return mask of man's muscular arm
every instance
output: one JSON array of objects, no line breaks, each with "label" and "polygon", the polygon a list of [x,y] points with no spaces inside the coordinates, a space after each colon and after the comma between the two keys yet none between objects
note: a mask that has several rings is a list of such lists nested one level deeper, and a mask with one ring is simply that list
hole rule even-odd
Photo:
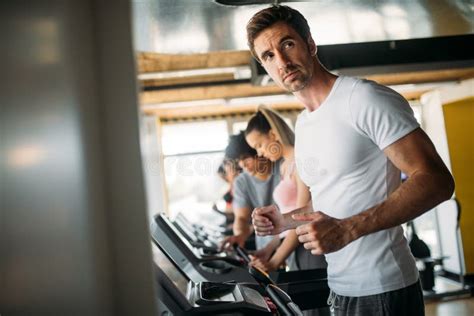
[{"label": "man's muscular arm", "polygon": [[408,176],[407,180],[383,202],[356,215],[343,219],[335,219],[319,211],[312,214],[293,215],[294,219],[300,221],[312,221],[295,229],[300,242],[304,243],[305,249],[311,249],[312,254],[322,254],[337,251],[349,243],[363,236],[399,225],[415,218],[451,197],[454,191],[454,181],[452,176],[435,149],[430,139],[421,129],[417,129],[386,148],[383,152],[393,164]]}]

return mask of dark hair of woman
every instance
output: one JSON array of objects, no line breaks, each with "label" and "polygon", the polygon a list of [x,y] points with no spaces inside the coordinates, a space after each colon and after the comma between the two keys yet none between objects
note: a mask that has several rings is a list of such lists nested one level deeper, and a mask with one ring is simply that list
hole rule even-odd
[{"label": "dark hair of woman", "polygon": [[260,133],[263,134],[268,134],[271,128],[270,124],[264,114],[260,111],[258,111],[249,121],[247,127],[245,131],[245,135],[247,135],[253,131],[255,130]]}]

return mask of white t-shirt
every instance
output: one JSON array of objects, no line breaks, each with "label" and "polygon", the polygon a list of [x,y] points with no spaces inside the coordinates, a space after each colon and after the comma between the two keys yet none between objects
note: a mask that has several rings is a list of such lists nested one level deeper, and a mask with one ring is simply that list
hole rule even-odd
[{"label": "white t-shirt", "polygon": [[[370,81],[341,76],[337,79],[328,97],[318,109],[312,112],[305,110],[299,115],[295,129],[296,138],[295,153],[298,172],[304,183],[310,187],[314,210],[320,211],[339,219],[350,217],[384,201],[400,184],[400,172],[383,153],[383,149],[419,127],[412,110],[406,100],[393,90]],[[364,236],[336,252],[327,254],[329,287],[337,294],[347,296],[366,296],[399,289],[415,283],[418,277],[415,261],[410,251],[401,226],[392,228]]]}]

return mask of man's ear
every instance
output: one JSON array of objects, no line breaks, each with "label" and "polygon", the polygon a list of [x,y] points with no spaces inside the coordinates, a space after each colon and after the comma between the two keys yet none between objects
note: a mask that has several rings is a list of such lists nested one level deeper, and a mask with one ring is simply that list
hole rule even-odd
[{"label": "man's ear", "polygon": [[311,36],[309,36],[307,41],[309,49],[311,56],[316,56],[317,52],[317,47],[314,41]]}]

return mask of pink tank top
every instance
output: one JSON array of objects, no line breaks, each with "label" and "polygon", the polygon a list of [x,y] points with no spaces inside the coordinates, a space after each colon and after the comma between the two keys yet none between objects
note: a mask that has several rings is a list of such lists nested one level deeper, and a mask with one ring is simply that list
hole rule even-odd
[{"label": "pink tank top", "polygon": [[[279,183],[275,188],[273,192],[273,198],[279,209],[282,214],[290,212],[296,208],[297,196],[297,187],[296,182],[292,179],[291,175],[295,169],[296,166],[294,162],[288,167],[284,175],[283,173],[281,179]],[[279,234],[280,238],[285,238],[289,231],[286,231]]]},{"label": "pink tank top", "polygon": [[286,213],[295,209],[296,208],[297,190],[297,186],[295,181],[288,175],[288,176],[282,178],[279,184],[275,188],[273,194],[273,198],[282,213]]}]

